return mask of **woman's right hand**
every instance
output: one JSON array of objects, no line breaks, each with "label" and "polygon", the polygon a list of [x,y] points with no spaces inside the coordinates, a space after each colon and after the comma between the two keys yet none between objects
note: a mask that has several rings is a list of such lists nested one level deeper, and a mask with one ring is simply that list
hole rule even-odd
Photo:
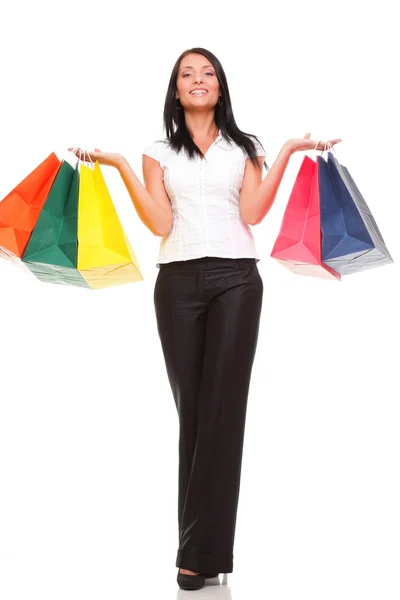
[{"label": "woman's right hand", "polygon": [[100,149],[96,148],[92,151],[83,150],[80,148],[68,148],[69,151],[74,151],[74,154],[78,157],[84,162],[90,162],[90,159],[94,164],[97,160],[99,164],[111,166],[118,168],[124,159],[122,155],[117,153],[102,152]]}]

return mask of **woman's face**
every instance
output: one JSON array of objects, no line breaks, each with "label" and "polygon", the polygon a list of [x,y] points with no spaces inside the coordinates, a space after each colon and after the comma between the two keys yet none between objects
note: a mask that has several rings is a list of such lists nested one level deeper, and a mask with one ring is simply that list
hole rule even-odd
[{"label": "woman's face", "polygon": [[[218,101],[219,95],[219,83],[214,68],[205,56],[193,53],[187,55],[181,60],[177,77],[177,91],[176,98],[179,98],[181,103],[185,110],[209,110],[213,108]],[[205,90],[200,92],[192,92],[196,89]]]}]

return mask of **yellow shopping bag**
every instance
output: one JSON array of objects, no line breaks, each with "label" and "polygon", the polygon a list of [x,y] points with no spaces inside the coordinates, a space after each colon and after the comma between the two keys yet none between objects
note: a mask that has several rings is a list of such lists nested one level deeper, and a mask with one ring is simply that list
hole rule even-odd
[{"label": "yellow shopping bag", "polygon": [[143,280],[135,254],[128,240],[118,217],[98,162],[96,161],[93,168],[81,163],[78,208],[78,245],[77,268],[91,289],[96,289]]}]

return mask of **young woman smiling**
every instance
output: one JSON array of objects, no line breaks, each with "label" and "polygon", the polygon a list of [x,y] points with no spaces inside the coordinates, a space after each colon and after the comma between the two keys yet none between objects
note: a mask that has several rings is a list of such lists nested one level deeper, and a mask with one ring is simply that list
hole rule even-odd
[{"label": "young woman smiling", "polygon": [[[265,152],[257,137],[240,130],[234,119],[226,75],[218,58],[205,48],[190,48],[179,56],[172,70],[164,104],[165,138],[152,142],[143,152],[143,185],[122,155],[97,150],[87,153],[93,161],[116,167],[119,171],[139,217],[152,233],[162,237],[157,264],[159,271],[154,290],[155,314],[167,372],[179,420],[179,467],[178,512],[179,544],[176,561],[178,583],[181,588],[194,590],[203,586],[206,578],[233,571],[233,552],[249,385],[257,344],[263,292],[263,283],[257,267],[259,258],[250,227],[262,222],[272,205],[291,155],[300,150],[323,149],[326,144],[309,138],[286,140],[270,169],[264,161]],[[263,164],[268,172],[262,177]],[[332,139],[332,146],[342,140]]]}]

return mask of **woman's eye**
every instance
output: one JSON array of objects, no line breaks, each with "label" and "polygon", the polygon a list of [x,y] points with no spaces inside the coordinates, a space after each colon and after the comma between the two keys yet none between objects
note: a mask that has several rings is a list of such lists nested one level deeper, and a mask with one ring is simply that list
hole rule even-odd
[{"label": "woman's eye", "polygon": [[[206,75],[213,75],[213,73],[211,72],[206,72]],[[187,77],[185,76],[190,75],[190,73],[186,73],[182,75],[184,76],[182,77]]]}]

